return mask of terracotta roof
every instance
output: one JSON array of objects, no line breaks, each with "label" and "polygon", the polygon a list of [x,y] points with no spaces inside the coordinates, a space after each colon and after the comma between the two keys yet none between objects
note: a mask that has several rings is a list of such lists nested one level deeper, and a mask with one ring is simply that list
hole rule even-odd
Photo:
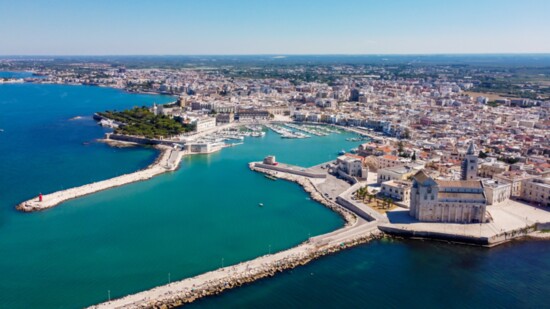
[{"label": "terracotta roof", "polygon": [[348,153],[345,153],[344,156],[351,157],[351,158],[360,159],[362,162],[365,158],[361,156]]},{"label": "terracotta roof", "polygon": [[381,157],[387,160],[397,161],[398,159],[398,157],[397,156],[389,155],[385,155]]},{"label": "terracotta roof", "polygon": [[481,200],[485,199],[484,195],[481,193],[468,193],[462,192],[464,193],[446,192],[439,192],[438,194],[438,198],[452,198],[463,199],[467,200],[470,199]]},{"label": "terracotta roof", "polygon": [[476,180],[435,180],[439,187],[453,187],[474,188],[480,188],[482,187],[481,182],[482,181]]},{"label": "terracotta roof", "polygon": [[387,153],[389,153],[393,151],[393,149],[389,146],[380,146],[382,147],[378,147],[377,150]]},{"label": "terracotta roof", "polygon": [[415,180],[422,183],[431,178],[422,170],[421,170],[413,176]]}]

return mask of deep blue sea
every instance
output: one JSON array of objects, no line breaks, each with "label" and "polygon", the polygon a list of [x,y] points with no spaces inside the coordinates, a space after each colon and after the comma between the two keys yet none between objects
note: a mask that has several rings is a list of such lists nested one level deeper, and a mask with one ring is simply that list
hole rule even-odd
[{"label": "deep blue sea", "polygon": [[548,241],[518,241],[490,249],[416,240],[391,240],[383,239],[322,258],[304,266],[216,296],[199,300],[188,308],[383,308],[548,308],[550,291],[550,247]]},{"label": "deep blue sea", "polygon": [[[158,152],[144,148],[113,148],[95,141],[106,132],[90,119],[93,112],[108,109],[119,109],[172,101],[170,97],[130,94],[115,89],[81,86],[23,84],[0,85],[0,163],[0,308],[78,308],[106,300],[109,290],[114,298],[166,283],[169,274],[174,281],[220,267],[223,258],[226,266],[267,253],[269,247],[274,251],[283,250],[306,240],[309,235],[317,235],[343,226],[342,218],[311,200],[298,185],[283,181],[273,181],[248,170],[247,163],[275,153],[280,161],[308,166],[332,159],[340,149],[350,149],[357,145],[344,139],[351,134],[332,135],[301,140],[285,140],[271,132],[263,138],[246,138],[245,144],[210,155],[186,157],[178,171],[144,182],[132,184],[73,200],[47,211],[25,214],[14,210],[16,204],[31,197],[140,169],[154,160]],[[412,241],[378,241],[319,260],[282,275],[196,303],[193,307],[249,308],[254,307],[334,308],[347,307],[417,307],[430,308],[453,307],[545,307],[550,290],[550,248],[547,242],[519,242],[492,249],[446,245],[439,243]]]}]

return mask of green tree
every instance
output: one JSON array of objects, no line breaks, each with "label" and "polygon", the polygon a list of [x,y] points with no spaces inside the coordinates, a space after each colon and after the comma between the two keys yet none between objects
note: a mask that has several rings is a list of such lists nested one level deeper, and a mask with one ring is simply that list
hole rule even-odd
[{"label": "green tree", "polygon": [[401,153],[403,152],[404,148],[403,142],[401,141],[399,141],[397,145],[398,147],[398,152]]}]

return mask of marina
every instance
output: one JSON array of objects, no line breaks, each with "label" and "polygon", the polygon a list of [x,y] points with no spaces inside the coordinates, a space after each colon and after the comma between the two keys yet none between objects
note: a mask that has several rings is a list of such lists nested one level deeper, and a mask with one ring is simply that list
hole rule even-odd
[{"label": "marina", "polygon": [[[8,210],[14,220],[2,227],[1,246],[7,250],[23,257],[15,268],[7,255],[0,259],[0,267],[5,279],[19,286],[24,286],[24,274],[30,271],[45,274],[34,279],[33,287],[25,287],[34,297],[19,298],[16,286],[3,287],[0,297],[3,304],[12,307],[36,307],[55,308],[69,303],[80,308],[105,301],[109,289],[113,299],[140,290],[145,290],[163,283],[162,279],[170,272],[174,281],[219,268],[221,257],[225,258],[225,265],[231,265],[266,254],[269,243],[273,253],[290,248],[306,240],[309,234],[317,235],[329,232],[342,226],[343,221],[335,214],[312,201],[304,200],[304,194],[299,187],[286,182],[271,180],[261,175],[248,171],[246,163],[278,148],[277,154],[296,163],[310,165],[329,155],[314,139],[297,140],[281,139],[274,132],[269,132],[262,138],[246,138],[245,143],[225,150],[214,156],[184,156],[178,170],[124,186],[124,190],[115,188],[68,200],[57,207],[30,216],[11,211],[17,199],[40,191],[32,188],[3,201],[3,209]],[[40,245],[37,235],[63,250],[47,258],[25,253],[26,249],[16,245],[11,240],[24,238],[25,243]],[[128,148],[111,148],[107,145],[92,143],[87,151],[97,147],[140,154],[144,150],[156,157],[157,153],[140,147]],[[203,228],[207,224],[211,230],[204,233],[199,243],[185,236]],[[247,244],[236,253],[226,245],[236,239]],[[56,182],[69,183],[64,165],[58,165],[60,177]],[[317,154],[295,153],[296,147],[314,148]],[[241,189],[254,184],[257,189],[244,198]],[[45,194],[45,180],[37,177],[34,184]],[[327,143],[346,144],[344,136],[327,139]],[[43,289],[50,278],[58,278],[60,284]],[[235,172],[240,174],[239,182],[226,182]],[[135,271],[143,274],[137,280],[127,280]],[[91,122],[89,128],[100,132],[97,136],[101,138],[101,128]],[[19,227],[29,222],[34,224],[25,227],[27,232],[21,234]],[[105,239],[113,239],[117,247],[112,247]],[[47,296],[51,305],[39,304]],[[113,258],[117,253],[122,253],[121,259]],[[21,267],[29,261],[33,261],[31,266]],[[227,224],[236,225],[227,231]],[[76,280],[78,284],[64,284]],[[123,272],[112,272],[115,267]],[[83,147],[79,141],[74,147]],[[216,188],[216,194],[212,194],[211,188]],[[98,253],[97,248],[109,254]],[[174,247],[175,242],[185,244]],[[299,142],[291,148],[287,145]],[[143,253],[143,245],[149,249]],[[180,198],[183,191],[186,199]],[[115,240],[109,235],[117,235]]]},{"label": "marina", "polygon": [[285,126],[289,127],[296,130],[305,132],[312,135],[319,136],[326,136],[330,133],[327,133],[323,130],[319,130],[320,126],[315,127],[311,126],[302,125],[298,125],[290,123],[285,123]]},{"label": "marina", "polygon": [[266,124],[265,126],[269,129],[275,132],[281,136],[281,138],[294,139],[298,139],[309,138],[312,136],[297,131],[293,131],[284,127],[285,126],[274,124]]}]

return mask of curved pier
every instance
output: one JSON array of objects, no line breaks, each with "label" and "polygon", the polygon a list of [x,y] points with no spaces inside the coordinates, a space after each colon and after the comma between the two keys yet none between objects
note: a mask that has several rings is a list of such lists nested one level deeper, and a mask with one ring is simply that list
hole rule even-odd
[{"label": "curved pier", "polygon": [[39,211],[53,207],[68,200],[116,187],[135,182],[146,180],[163,173],[175,170],[178,166],[184,153],[183,151],[176,150],[170,147],[164,146],[155,146],[162,151],[154,163],[142,170],[105,180],[44,195],[41,202],[36,198],[23,202],[16,206],[16,209],[25,212]]},{"label": "curved pier", "polygon": [[251,163],[248,167],[252,170],[272,175],[278,178],[296,182],[303,186],[305,191],[310,193],[312,198],[342,215],[346,221],[346,226],[332,232],[311,238],[296,247],[273,254],[265,255],[249,261],[222,268],[196,276],[110,301],[89,307],[94,309],[107,308],[173,308],[192,302],[203,297],[218,294],[226,290],[264,278],[273,276],[277,273],[303,265],[319,257],[339,251],[352,246],[367,242],[373,239],[382,237],[383,233],[377,228],[378,221],[367,221],[357,216],[348,210],[322,196],[308,178],[280,172],[276,174],[269,170],[260,168]]}]

